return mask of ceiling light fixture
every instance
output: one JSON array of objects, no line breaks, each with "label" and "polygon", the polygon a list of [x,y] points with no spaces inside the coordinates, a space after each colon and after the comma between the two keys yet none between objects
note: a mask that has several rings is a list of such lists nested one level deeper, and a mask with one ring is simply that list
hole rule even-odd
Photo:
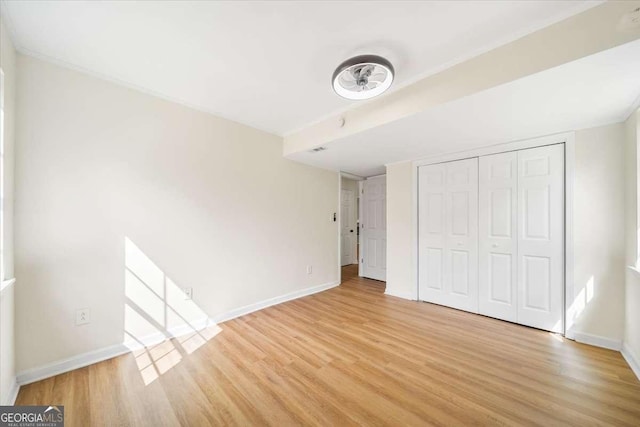
[{"label": "ceiling light fixture", "polygon": [[339,95],[345,98],[355,100],[360,100],[372,98],[381,94],[387,90],[392,84],[394,77],[394,69],[391,63],[386,59],[376,55],[361,55],[349,59],[340,64],[333,73],[332,82],[334,91]]}]

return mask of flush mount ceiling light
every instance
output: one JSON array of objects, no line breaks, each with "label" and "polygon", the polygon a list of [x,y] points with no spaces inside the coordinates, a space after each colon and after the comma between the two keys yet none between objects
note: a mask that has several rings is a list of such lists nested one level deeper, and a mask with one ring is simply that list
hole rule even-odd
[{"label": "flush mount ceiling light", "polygon": [[333,88],[336,93],[341,96],[348,99],[359,100],[368,99],[379,95],[386,91],[392,84],[394,76],[394,69],[391,63],[386,59],[376,55],[361,55],[349,59],[340,64],[333,73],[332,82]]}]

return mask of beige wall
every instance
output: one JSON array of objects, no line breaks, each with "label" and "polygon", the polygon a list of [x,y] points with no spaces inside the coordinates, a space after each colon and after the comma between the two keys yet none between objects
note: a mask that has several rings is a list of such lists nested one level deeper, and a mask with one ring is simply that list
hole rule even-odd
[{"label": "beige wall", "polygon": [[632,114],[625,123],[625,177],[626,189],[625,210],[626,266],[636,267],[636,269],[626,268],[626,300],[625,323],[624,350],[640,365],[640,273],[637,269],[640,265],[638,261],[639,256],[638,249],[638,201],[637,197],[638,183],[638,148],[640,144],[640,134],[639,130],[640,122],[640,109]]},{"label": "beige wall", "polygon": [[[16,73],[16,54],[3,22],[0,17],[0,67],[4,74],[4,123],[3,134],[4,153],[3,166],[1,171],[4,181],[4,198],[3,217],[4,225],[3,250],[4,276],[2,280],[13,278],[13,174],[14,156]],[[13,286],[5,289],[0,293],[0,404],[10,404],[11,395],[15,377],[14,355],[15,351],[14,338],[14,291]]]},{"label": "beige wall", "polygon": [[392,295],[415,300],[416,286],[416,279],[413,247],[414,243],[413,220],[413,194],[414,190],[412,177],[413,169],[411,162],[405,162],[387,166],[387,274],[386,293]]},{"label": "beige wall", "polygon": [[574,304],[576,315],[574,331],[611,339],[620,342],[624,333],[624,165],[624,126],[620,123],[576,132],[575,156],[574,203]]},{"label": "beige wall", "polygon": [[[585,296],[586,292],[580,293],[593,276],[593,293],[576,319],[575,331],[620,342],[623,336],[624,312],[624,269],[623,265],[624,217],[624,175],[623,128],[621,124],[616,124],[576,132],[574,223],[575,253],[574,268],[576,295]],[[413,181],[411,173],[411,161],[387,166],[388,195],[387,220],[388,227],[387,266],[388,272],[387,293],[402,296],[415,297],[416,289],[413,230]]]},{"label": "beige wall", "polygon": [[[235,309],[272,298],[337,281],[338,231],[331,215],[338,210],[338,174],[282,159],[282,138],[162,100],[58,66],[19,55],[18,149],[16,153],[16,229],[17,321],[18,370],[25,370],[75,355],[123,342],[124,334],[139,334],[179,324],[181,315],[191,322],[202,316],[215,317]],[[78,327],[74,325],[76,308],[91,308],[91,324]],[[185,302],[178,290],[193,287],[193,303]],[[307,275],[306,266],[313,265],[313,274]]]}]

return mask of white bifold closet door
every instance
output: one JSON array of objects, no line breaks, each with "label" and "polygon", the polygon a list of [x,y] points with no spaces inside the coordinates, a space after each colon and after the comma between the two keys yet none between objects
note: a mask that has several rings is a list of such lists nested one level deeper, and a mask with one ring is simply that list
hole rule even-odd
[{"label": "white bifold closet door", "polygon": [[419,299],[555,332],[563,332],[564,256],[564,144],[558,144],[458,161],[422,166],[418,171],[419,187]]},{"label": "white bifold closet door", "polygon": [[508,152],[499,154],[480,157],[479,164],[479,313],[513,322],[517,322],[517,260],[518,172],[518,152]]},{"label": "white bifold closet door", "polygon": [[562,332],[563,326],[562,317],[564,258],[564,145],[552,145],[542,147],[481,157],[479,167],[479,313],[506,320],[555,332]]},{"label": "white bifold closet door", "polygon": [[419,168],[419,187],[420,191],[419,204],[419,299],[472,312],[478,311],[478,272],[477,268],[478,222],[478,158],[425,166]]},{"label": "white bifold closet door", "polygon": [[564,250],[564,145],[559,144],[519,151],[518,156],[518,317],[518,323],[555,332],[563,331]]}]

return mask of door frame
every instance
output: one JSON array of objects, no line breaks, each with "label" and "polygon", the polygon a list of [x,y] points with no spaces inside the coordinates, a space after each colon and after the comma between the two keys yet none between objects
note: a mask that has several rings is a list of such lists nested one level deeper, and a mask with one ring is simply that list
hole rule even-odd
[{"label": "door frame", "polygon": [[[360,203],[361,197],[360,197],[362,190],[362,183],[366,178],[346,172],[339,171],[338,176],[338,193],[337,198],[338,202],[337,211],[337,244],[338,248],[337,267],[337,275],[341,284],[342,280],[342,243],[341,239],[342,221],[341,203],[342,191],[342,178],[345,178],[358,181],[358,190],[359,194],[355,195],[359,198],[357,203]],[[362,212],[359,205],[358,210],[358,214],[356,218],[359,225],[361,221],[360,216]],[[357,258],[358,264],[358,270],[360,276],[361,274],[361,264]],[[360,246],[360,237],[358,236],[357,241]]]},{"label": "door frame", "polygon": [[[341,231],[341,248],[344,248],[344,239],[347,233],[342,234],[345,230],[342,226],[349,222],[350,227],[345,227],[351,229],[350,237],[351,255],[346,265],[343,258],[344,252],[340,253],[341,261],[341,266],[351,265],[357,263],[357,243],[357,234],[351,234],[356,231],[358,218],[357,217],[357,212],[358,206],[357,199],[359,191],[357,187],[354,189],[346,189],[342,186],[341,193],[340,215],[341,219],[340,223]],[[343,209],[344,208],[342,196],[344,196],[345,192],[351,193],[351,206],[348,207],[353,210],[351,211],[349,217],[345,217]],[[355,224],[351,224],[350,220],[354,217]]]},{"label": "door frame", "polygon": [[493,145],[476,149],[449,153],[420,159],[412,161],[412,184],[413,188],[412,201],[412,241],[413,276],[414,290],[413,299],[419,300],[419,262],[419,249],[418,234],[419,224],[418,199],[419,195],[418,178],[418,168],[422,166],[477,157],[550,145],[564,144],[565,162],[564,237],[564,269],[563,316],[563,335],[570,339],[575,339],[575,333],[573,332],[572,305],[574,298],[574,286],[573,282],[574,270],[573,212],[574,200],[575,141],[575,132],[566,132],[534,138]]}]

